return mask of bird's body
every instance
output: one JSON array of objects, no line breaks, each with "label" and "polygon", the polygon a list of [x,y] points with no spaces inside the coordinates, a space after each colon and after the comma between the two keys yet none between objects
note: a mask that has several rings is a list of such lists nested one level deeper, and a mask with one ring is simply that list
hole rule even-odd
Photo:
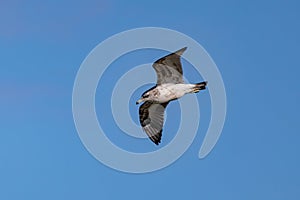
[{"label": "bird's body", "polygon": [[144,102],[140,108],[139,107],[140,122],[144,130],[153,142],[158,145],[161,141],[162,131],[164,119],[164,112],[166,107],[170,101],[175,100],[189,93],[196,93],[206,88],[207,82],[203,82],[195,84],[188,84],[184,83],[182,75],[183,73],[180,60],[180,57],[187,47],[185,47],[158,60],[154,62],[153,66],[156,72],[157,76],[157,84],[153,87],[143,93],[141,98],[136,102],[139,103]]},{"label": "bird's body", "polygon": [[150,100],[156,103],[164,103],[168,102],[172,100],[175,100],[183,96],[188,93],[194,93],[195,89],[195,84],[187,84],[179,83],[181,84],[166,83],[168,84],[163,84],[158,86],[147,92],[150,94],[151,94],[149,99],[147,100]]}]

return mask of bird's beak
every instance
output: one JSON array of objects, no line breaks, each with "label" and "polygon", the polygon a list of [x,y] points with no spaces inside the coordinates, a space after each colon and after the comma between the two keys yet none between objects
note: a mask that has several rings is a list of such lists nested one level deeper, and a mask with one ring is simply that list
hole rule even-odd
[{"label": "bird's beak", "polygon": [[137,102],[136,100],[136,105],[144,101],[143,98],[140,98]]}]

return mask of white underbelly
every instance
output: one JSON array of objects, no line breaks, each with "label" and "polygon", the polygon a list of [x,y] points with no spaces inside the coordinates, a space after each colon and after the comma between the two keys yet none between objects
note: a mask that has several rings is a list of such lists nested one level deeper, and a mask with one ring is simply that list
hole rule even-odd
[{"label": "white underbelly", "polygon": [[166,102],[172,100],[177,99],[188,93],[190,93],[192,88],[195,86],[191,84],[163,84],[159,86],[158,86],[157,90],[158,89],[160,93],[158,101],[161,102]]}]

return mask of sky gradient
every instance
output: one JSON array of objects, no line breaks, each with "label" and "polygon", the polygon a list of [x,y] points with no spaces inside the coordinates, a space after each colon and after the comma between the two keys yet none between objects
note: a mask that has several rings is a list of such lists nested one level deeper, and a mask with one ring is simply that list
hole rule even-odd
[{"label": "sky gradient", "polygon": [[[298,1],[191,1],[187,2],[161,1],[133,1],[129,3],[125,1],[32,1],[5,0],[0,2],[0,53],[1,57],[0,78],[0,134],[0,199],[14,200],[19,199],[176,199],[250,199],[281,199],[298,200],[300,196],[300,162],[299,107],[300,97],[299,78],[300,66],[299,53],[300,17]],[[198,153],[209,119],[209,96],[207,92],[197,96],[202,106],[203,114],[203,123],[192,145],[180,159],[165,169],[146,174],[127,174],[110,169],[92,157],[82,144],[75,128],[72,115],[72,90],[77,71],[84,59],[95,46],[112,35],[126,30],[146,26],[153,26],[169,28],[182,32],[193,38],[207,50],[217,65],[222,75],[227,95],[227,117],[221,138],[209,156],[202,160],[198,160]],[[107,72],[107,75],[118,73],[117,65],[124,62],[124,71],[129,70],[132,65],[152,62],[166,53],[159,51],[141,51],[123,57],[116,61]],[[156,148],[147,140],[131,139],[127,137],[121,138],[111,135],[111,139],[128,150],[148,151]],[[103,104],[100,100],[109,89],[109,85],[106,91],[97,90],[97,114],[100,119],[109,99],[105,100]],[[177,105],[175,101],[168,110],[168,114],[173,116],[174,124],[179,120]],[[123,135],[114,125],[110,126],[112,120],[109,115],[104,122],[106,130]],[[185,64],[184,68],[187,75],[193,82],[201,79],[201,75],[195,75]],[[152,83],[134,92],[134,97],[138,97],[142,91],[150,87]],[[111,79],[103,78],[98,85],[109,84]],[[137,117],[134,112],[137,107],[133,105],[131,112],[133,118]],[[173,136],[165,134],[165,142],[170,141]],[[137,64],[131,61],[138,57]],[[166,128],[171,128],[170,123]]]}]

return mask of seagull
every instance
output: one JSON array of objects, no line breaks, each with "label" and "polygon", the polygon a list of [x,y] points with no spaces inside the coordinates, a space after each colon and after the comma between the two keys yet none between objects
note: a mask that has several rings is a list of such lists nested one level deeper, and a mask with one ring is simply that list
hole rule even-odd
[{"label": "seagull", "polygon": [[202,82],[194,84],[190,84],[184,83],[183,78],[183,74],[181,62],[180,60],[181,56],[188,47],[185,47],[181,49],[157,60],[152,66],[155,70],[157,77],[157,81],[156,85],[143,93],[141,97],[136,103],[137,104],[144,102],[139,108],[139,117],[140,123],[143,129],[146,133],[152,142],[158,145],[161,141],[163,127],[164,121],[164,115],[165,109],[169,103],[169,102],[180,98],[186,94],[191,93],[197,93],[201,90],[206,89],[207,81]]}]

